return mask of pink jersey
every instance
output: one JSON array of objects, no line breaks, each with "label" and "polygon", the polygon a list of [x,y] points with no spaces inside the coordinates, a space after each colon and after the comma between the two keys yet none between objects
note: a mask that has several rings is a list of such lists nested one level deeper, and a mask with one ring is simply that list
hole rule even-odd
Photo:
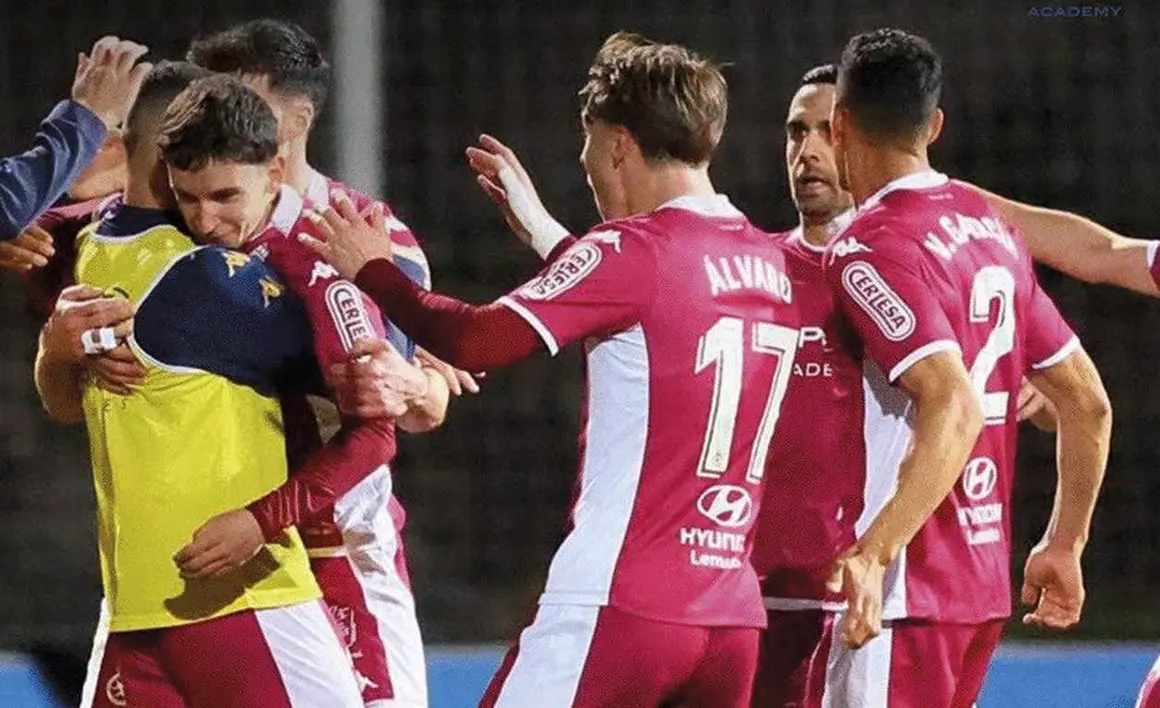
[{"label": "pink jersey", "polygon": [[797,340],[797,316],[783,254],[721,195],[675,199],[649,215],[609,222],[596,227],[556,259],[543,274],[500,301],[535,327],[552,353],[571,342],[585,340],[587,391],[581,441],[578,494],[571,512],[569,533],[553,560],[541,604],[608,605],[645,618],[701,626],[765,626],[758,580],[750,562],[754,524],[761,496],[766,456],[791,371]]},{"label": "pink jersey", "polygon": [[[303,303],[313,329],[316,356],[323,372],[332,364],[346,361],[353,342],[361,338],[385,336],[385,326],[378,306],[295,237],[299,232],[317,233],[313,223],[303,215],[304,201],[293,189],[283,186],[269,225],[263,233],[245,244],[247,251],[269,263]],[[373,422],[378,435],[348,436],[327,463],[344,467],[342,476],[348,479],[363,478],[373,473],[385,473],[395,454],[394,426],[392,421]],[[313,413],[294,396],[285,402],[288,445],[291,457],[301,459],[317,450],[323,444]],[[319,521],[302,528],[304,542],[312,549],[342,548],[344,538],[332,522]],[[390,511],[396,526],[401,526],[402,507]]]},{"label": "pink jersey", "polygon": [[[790,384],[766,466],[766,489],[758,519],[753,559],[769,609],[785,610],[836,607],[840,597],[827,605],[825,583],[836,555],[854,542],[854,526],[863,509],[863,492],[866,474],[866,450],[860,432],[864,416],[861,349],[840,312],[823,274],[824,249],[806,242],[800,228],[774,235],[774,242],[783,249],[801,324],[801,337]],[[844,228],[853,214],[848,213],[835,218],[834,229]]]},{"label": "pink jersey", "polygon": [[884,618],[909,617],[956,623],[976,623],[1009,615],[1011,604],[1009,508],[1015,465],[1017,395],[1024,373],[1056,364],[1080,345],[1046,294],[1039,288],[1025,247],[974,192],[935,172],[922,172],[892,182],[863,204],[853,222],[827,249],[825,274],[843,309],[865,345],[866,399],[863,434],[868,452],[867,508],[857,527],[861,534],[894,491],[898,465],[909,446],[911,400],[893,385],[915,362],[942,351],[960,352],[982,401],[987,423],[954,489],[887,571]]}]

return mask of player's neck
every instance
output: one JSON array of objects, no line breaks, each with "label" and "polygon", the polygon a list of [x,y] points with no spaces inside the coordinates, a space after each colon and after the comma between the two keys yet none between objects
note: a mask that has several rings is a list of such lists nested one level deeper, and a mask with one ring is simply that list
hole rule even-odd
[{"label": "player's neck", "polygon": [[308,162],[304,145],[293,147],[287,151],[285,157],[286,161],[284,182],[300,194],[306,194],[313,174],[313,169]]},{"label": "player's neck", "polygon": [[708,176],[707,168],[694,168],[681,164],[648,169],[634,181],[634,187],[630,193],[626,195],[630,214],[645,214],[654,211],[669,201],[686,196],[711,196],[717,193]]},{"label": "player's neck", "polygon": [[146,173],[143,169],[135,174],[131,169],[124,189],[123,202],[126,206],[148,209],[168,209],[174,207],[174,202],[171,189],[168,183],[168,177],[164,165],[159,162],[155,162]]},{"label": "player's neck", "polygon": [[849,189],[856,205],[860,206],[889,183],[912,174],[927,171],[931,169],[925,148],[918,152],[914,152],[887,148],[871,148],[851,155],[848,171]]}]

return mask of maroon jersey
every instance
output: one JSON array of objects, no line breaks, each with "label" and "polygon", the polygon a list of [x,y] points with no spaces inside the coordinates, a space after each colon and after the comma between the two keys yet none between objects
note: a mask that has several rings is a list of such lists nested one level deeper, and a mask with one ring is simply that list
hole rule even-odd
[{"label": "maroon jersey", "polygon": [[80,230],[96,220],[104,209],[120,195],[109,195],[88,200],[55,206],[44,213],[36,221],[36,225],[52,235],[55,254],[44,268],[35,268],[23,274],[28,286],[31,308],[37,317],[44,321],[53,312],[57,299],[63,289],[75,284],[74,270],[76,262],[76,238]]},{"label": "maroon jersey", "polygon": [[933,171],[896,179],[862,205],[851,224],[827,249],[825,273],[842,309],[865,345],[866,364],[864,437],[868,454],[867,507],[856,529],[862,533],[894,490],[898,465],[909,445],[910,398],[891,385],[915,363],[939,351],[960,352],[983,404],[986,424],[955,487],[887,572],[884,618],[910,617],[957,623],[976,623],[1009,615],[1011,605],[1009,508],[1015,463],[1017,393],[1025,372],[1054,365],[1078,347],[1078,340],[1038,284],[1024,245],[975,192]]},{"label": "maroon jersey", "polygon": [[[774,235],[773,241],[785,251],[786,263],[801,324],[801,336],[788,392],[766,466],[766,489],[757,523],[753,562],[761,581],[767,609],[816,609],[838,605],[822,603],[827,597],[825,583],[837,554],[854,543],[854,524],[862,512],[866,469],[866,447],[860,434],[864,415],[861,350],[840,312],[823,274],[824,248],[806,242],[800,228]],[[837,217],[831,225],[836,231],[849,223],[852,212]]]},{"label": "maroon jersey", "polygon": [[587,381],[581,440],[578,494],[570,515],[571,529],[552,562],[541,604],[607,605],[649,619],[704,626],[765,626],[765,616],[757,578],[750,562],[754,524],[762,490],[766,457],[790,375],[798,336],[792,289],[780,248],[771,248],[769,238],[719,195],[676,199],[648,215],[603,223],[568,248],[541,275],[499,301],[532,325],[552,353],[572,342],[584,340]]},{"label": "maroon jersey", "polygon": [[[302,232],[318,235],[314,225],[303,213],[304,203],[296,191],[284,186],[269,224],[264,232],[243,245],[247,252],[266,261],[303,303],[313,329],[315,353],[320,367],[324,372],[333,364],[345,362],[354,343],[362,338],[386,336],[383,318],[377,306],[295,237]],[[323,448],[316,421],[300,399],[288,395],[284,400],[289,457],[300,459],[310,454],[304,468],[298,468],[284,487],[285,500],[277,508],[289,512],[303,492],[291,492],[295,485],[302,486],[305,474],[323,483],[325,493],[338,497],[372,474],[386,474],[395,453],[395,428],[393,420],[345,421],[344,429]],[[304,542],[311,548],[339,548],[343,546],[343,537],[325,512],[314,516],[302,529]],[[286,512],[275,515],[280,524],[288,520]]]}]

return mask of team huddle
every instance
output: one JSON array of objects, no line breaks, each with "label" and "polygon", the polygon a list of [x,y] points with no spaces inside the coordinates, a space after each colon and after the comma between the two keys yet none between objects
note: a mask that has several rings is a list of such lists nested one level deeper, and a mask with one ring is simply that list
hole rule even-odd
[{"label": "team huddle", "polygon": [[[436,293],[418,240],[381,200],[357,194],[310,168],[305,145],[328,88],[329,68],[312,37],[290,24],[261,19],[194,41],[185,60],[150,67],[111,147],[75,185],[76,203],[51,211],[17,240],[0,246],[0,262],[26,273],[46,306],[35,377],[44,406],[55,419],[87,424],[98,505],[98,544],[105,596],[86,683],[83,707],[427,706],[426,668],[402,539],[405,514],[391,487],[397,428],[420,434],[442,424],[451,395],[476,388],[472,375],[582,342],[586,374],[578,478],[566,537],[552,561],[538,608],[480,700],[483,707],[972,707],[977,699],[1020,580],[1025,623],[1060,631],[1079,622],[1084,600],[1081,560],[1108,458],[1112,411],[1095,366],[1034,276],[1033,257],[1084,280],[1112,282],[1160,297],[1156,243],[1125,239],[1079,217],[1010,201],[931,169],[926,150],[943,129],[941,59],[925,39],[892,29],[853,36],[836,64],[809,69],[786,110],[786,166],[800,226],[777,234],[760,229],[713,187],[707,170],[727,123],[727,85],[717,65],[687,49],[617,32],[598,51],[581,92],[582,164],[603,222],[577,237],[551,216],[514,152],[488,135],[466,153],[480,186],[544,263],[538,275],[482,307]],[[1020,420],[1057,434],[1058,491],[1045,533],[1013,580],[1010,510]],[[105,38],[92,54],[131,65],[141,56],[136,44]],[[1160,706],[1147,684],[1140,705]]]}]

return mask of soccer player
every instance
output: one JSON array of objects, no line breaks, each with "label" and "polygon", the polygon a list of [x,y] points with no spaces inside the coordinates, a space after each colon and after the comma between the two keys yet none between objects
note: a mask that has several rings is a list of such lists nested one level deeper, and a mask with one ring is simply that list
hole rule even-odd
[{"label": "soccer player", "polygon": [[[376,202],[381,203],[388,216],[391,237],[394,241],[396,261],[429,289],[432,282],[429,264],[415,236],[385,203],[354,191],[317,171],[309,164],[307,150],[310,135],[329,92],[331,70],[316,39],[296,24],[273,19],[258,19],[197,39],[191,45],[186,58],[213,71],[237,75],[269,103],[279,121],[279,138],[286,163],[286,181],[312,205],[324,208],[330,201],[330,195],[338,191],[347,193],[361,211],[367,212]],[[451,393],[457,396],[464,390],[475,393],[480,389],[471,375],[455,370],[418,348],[416,355],[428,375],[440,374],[445,378]],[[444,410],[430,410],[426,429],[437,427],[443,420]],[[399,506],[392,513],[402,513]],[[402,516],[398,520],[402,531]]]},{"label": "soccer player", "polygon": [[[287,470],[281,411],[273,392],[287,382],[310,382],[311,338],[301,306],[263,263],[224,249],[199,249],[173,224],[171,194],[154,180],[159,170],[157,137],[166,105],[201,72],[191,65],[165,64],[151,71],[129,116],[125,137],[131,172],[123,201],[82,234],[76,273],[84,285],[69,293],[44,328],[35,376],[44,404],[54,418],[87,422],[98,502],[98,540],[111,632],[87,700],[97,707],[278,706],[303,705],[362,706],[347,656],[321,603],[302,542],[292,528],[264,545],[240,571],[206,579],[180,575],[171,558],[205,518],[258,497],[285,481]],[[135,308],[129,342],[149,373],[131,395],[123,396],[84,382],[74,327],[70,329],[70,300],[86,300],[101,292],[118,294]],[[125,310],[100,300],[91,310],[124,318]]]},{"label": "soccer player", "polygon": [[[421,639],[395,521],[391,516],[392,482],[390,467],[395,451],[394,419],[347,420],[317,469],[333,466],[329,481],[318,478],[305,487],[297,471],[283,487],[248,507],[210,521],[179,556],[183,569],[196,575],[245,560],[264,536],[267,540],[280,535],[285,527],[325,516],[325,524],[309,524],[304,531],[324,596],[351,646],[366,700],[371,704],[426,705],[426,686]],[[172,102],[162,133],[162,154],[178,206],[196,239],[243,250],[270,264],[304,303],[312,322],[320,368],[345,360],[348,349],[359,339],[384,335],[384,320],[377,307],[292,235],[312,224],[303,217],[304,199],[284,182],[282,157],[278,153],[278,123],[268,103],[233,76],[218,75],[196,83]],[[431,377],[411,366],[417,394],[401,421],[416,413],[421,416],[432,407],[430,395],[446,406],[446,388],[441,377]],[[312,440],[314,448],[320,443],[317,423],[308,415]],[[394,337],[396,349],[407,352],[411,344]],[[334,503],[333,513],[327,513],[324,502]]]},{"label": "soccer player", "polygon": [[972,706],[1010,609],[1008,514],[1015,452],[1014,392],[1026,372],[1055,406],[1059,419],[1059,485],[1051,522],[1028,561],[1022,596],[1039,604],[1026,622],[1061,629],[1077,622],[1084,601],[1080,560],[1106,461],[1110,431],[1110,407],[1094,366],[1035,280],[1028,254],[977,193],[930,169],[925,148],[941,130],[941,60],[926,41],[897,30],[880,30],[851,38],[841,57],[831,128],[839,176],[860,208],[853,222],[827,249],[824,273],[866,351],[867,396],[872,397],[878,414],[868,415],[863,432],[875,454],[858,541],[840,557],[836,574],[850,603],[838,630],[816,659],[826,666],[825,704],[887,706]]},{"label": "soccer player", "polygon": [[715,66],[680,46],[655,43],[620,32],[608,39],[597,55],[582,93],[585,143],[581,158],[604,222],[580,239],[565,239],[542,274],[491,305],[477,307],[419,289],[387,259],[389,247],[346,201],[327,211],[320,226],[327,243],[304,237],[388,310],[402,329],[456,367],[487,371],[545,349],[552,353],[573,342],[585,341],[588,381],[579,488],[568,535],[554,558],[536,617],[513,648],[485,695],[483,706],[656,706],[667,702],[730,707],[748,705],[763,611],[756,575],[748,561],[768,442],[774,431],[797,343],[796,314],[783,256],[710,182],[707,167],[725,126],[727,84]]},{"label": "soccer player", "polygon": [[96,41],[90,55],[81,53],[72,90],[72,100],[58,104],[41,125],[34,147],[25,153],[0,160],[0,241],[17,239],[23,230],[60,197],[96,154],[109,131],[120,125],[151,64],[137,61],[148,51],[146,47],[131,41],[108,36]]}]

